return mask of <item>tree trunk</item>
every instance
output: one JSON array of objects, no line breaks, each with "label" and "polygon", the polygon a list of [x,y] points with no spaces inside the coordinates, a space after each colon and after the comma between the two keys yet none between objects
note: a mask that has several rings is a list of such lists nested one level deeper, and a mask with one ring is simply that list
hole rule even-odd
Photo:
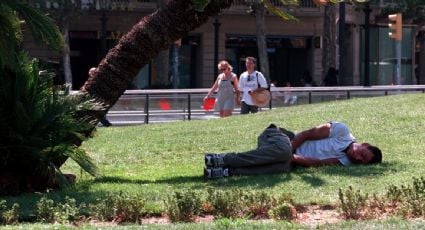
[{"label": "tree trunk", "polygon": [[80,91],[82,95],[86,95],[93,98],[103,106],[95,111],[88,111],[77,115],[97,124],[97,120],[105,115],[110,107],[112,107],[127,88],[134,78],[139,70],[144,66],[161,51],[166,49],[175,41],[186,35],[189,32],[207,22],[210,16],[216,15],[223,9],[230,7],[232,0],[221,0],[211,1],[202,12],[196,11],[191,1],[183,0],[169,1],[165,7],[144,18],[134,26],[127,34],[123,36],[115,47],[110,50],[106,56],[100,63],[94,75],[90,77],[83,86]]},{"label": "tree trunk", "polygon": [[326,73],[330,67],[336,67],[335,54],[336,56],[336,43],[335,28],[334,24],[335,20],[335,8],[334,4],[328,4],[325,6],[324,15],[324,27],[323,40],[322,69],[322,80]]},{"label": "tree trunk", "polygon": [[63,56],[62,54],[63,60],[64,82],[66,86],[69,86],[71,90],[72,88],[72,75],[70,57],[69,37],[69,28],[68,23],[65,23],[63,24],[62,33],[64,37],[64,39]]},{"label": "tree trunk", "polygon": [[269,82],[270,82],[269,73],[269,63],[267,49],[267,43],[265,31],[265,17],[266,11],[265,6],[259,3],[254,4],[254,5],[256,20],[256,31],[257,43],[259,59],[260,69],[263,74],[267,80]]}]

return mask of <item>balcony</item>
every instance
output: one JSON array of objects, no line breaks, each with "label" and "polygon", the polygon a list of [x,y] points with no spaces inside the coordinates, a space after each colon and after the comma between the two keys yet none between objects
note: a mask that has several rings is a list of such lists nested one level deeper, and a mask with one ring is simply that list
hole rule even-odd
[{"label": "balcony", "polygon": [[[73,3],[79,8],[86,10],[99,10],[101,9],[106,10],[129,11],[152,12],[158,8],[158,0],[78,0],[74,0]],[[278,0],[270,0],[274,5],[279,8],[284,8],[288,11],[293,13],[293,15],[298,16],[303,16],[307,13],[312,12],[320,12],[320,8],[315,5],[312,0],[300,0],[298,6],[291,6],[285,5]],[[246,14],[248,9],[245,0],[234,0],[232,6],[224,12],[226,13]],[[42,8],[53,9],[59,8],[59,4],[56,2],[47,0],[42,7],[37,1],[33,1],[35,5]]]},{"label": "balcony", "polygon": [[81,8],[84,9],[105,9],[109,10],[128,11],[153,11],[158,8],[157,7],[157,0],[96,0],[81,0]]},{"label": "balcony", "polygon": [[[282,1],[276,0],[271,0],[272,4],[277,7],[285,10],[295,16],[316,16],[321,15],[321,12],[320,7],[318,7],[314,4],[312,0],[299,0],[299,2],[298,6],[290,5],[286,5],[281,2]],[[248,8],[246,4],[245,0],[234,0],[232,6],[223,13],[236,14],[247,14]]]},{"label": "balcony", "polygon": [[[317,7],[313,2],[312,0],[300,0],[299,3],[299,8],[317,8]],[[246,6],[245,0],[234,0],[232,5],[235,6]],[[285,7],[285,6],[281,1],[277,0],[271,0],[274,6],[281,7]]]}]

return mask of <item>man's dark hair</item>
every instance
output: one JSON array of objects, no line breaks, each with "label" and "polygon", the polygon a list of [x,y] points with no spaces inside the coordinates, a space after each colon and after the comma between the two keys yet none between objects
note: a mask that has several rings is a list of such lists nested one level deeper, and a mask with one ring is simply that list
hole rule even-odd
[{"label": "man's dark hair", "polygon": [[245,58],[247,59],[245,60],[248,60],[254,63],[255,65],[257,62],[256,58],[252,57],[253,56],[249,56]]},{"label": "man's dark hair", "polygon": [[382,154],[381,150],[377,147],[373,146],[368,146],[367,149],[371,151],[373,155],[372,159],[371,160],[368,164],[374,164],[381,163],[382,161]]}]

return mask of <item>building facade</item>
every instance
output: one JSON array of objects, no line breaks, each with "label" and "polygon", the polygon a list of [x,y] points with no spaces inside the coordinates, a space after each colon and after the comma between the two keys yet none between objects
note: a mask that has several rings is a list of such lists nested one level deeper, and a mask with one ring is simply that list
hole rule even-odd
[{"label": "building facade", "polygon": [[[168,68],[155,65],[154,61],[140,70],[130,88],[138,89],[155,88],[199,88],[210,87],[216,78],[217,59],[227,59],[234,68],[234,72],[240,75],[244,70],[244,57],[249,56],[258,57],[256,41],[256,18],[248,13],[248,8],[243,0],[235,0],[231,7],[193,31],[170,47],[168,58]],[[79,89],[86,80],[88,69],[98,64],[108,50],[114,46],[120,38],[124,34],[143,17],[151,13],[159,7],[159,1],[151,0],[106,0],[102,1],[90,0],[80,0],[78,7],[67,18],[67,29],[69,38],[70,56],[73,89]],[[326,36],[324,32],[324,6],[316,6],[312,0],[301,0],[298,7],[291,8],[290,12],[299,20],[284,20],[272,14],[267,15],[265,21],[270,73],[269,79],[277,82],[277,86],[283,86],[289,83],[294,86],[302,86],[304,73],[309,73],[317,84],[321,85],[325,72],[322,62],[324,50],[323,40]],[[343,60],[344,72],[339,78],[341,85],[363,85],[364,53],[364,13],[349,5],[346,11],[344,53],[344,58],[340,59],[337,52],[333,56],[336,61],[335,69],[340,67],[338,60]],[[388,30],[386,26],[374,21],[374,12],[379,12],[379,4],[373,8],[371,23],[370,78],[373,85],[394,83],[393,78],[394,56],[391,41],[385,34]],[[414,84],[414,52],[411,44],[415,44],[411,29],[404,27],[405,33],[403,43],[403,84]],[[59,69],[58,73],[62,73],[63,54],[52,52],[38,45],[26,35],[24,47],[30,54]],[[39,7],[60,16],[58,5],[48,4]],[[338,19],[338,4],[330,7]],[[160,75],[166,69],[166,85]],[[337,29],[338,20],[330,23]],[[284,7],[277,1],[272,1],[279,7]],[[56,17],[59,23],[61,17]]]}]

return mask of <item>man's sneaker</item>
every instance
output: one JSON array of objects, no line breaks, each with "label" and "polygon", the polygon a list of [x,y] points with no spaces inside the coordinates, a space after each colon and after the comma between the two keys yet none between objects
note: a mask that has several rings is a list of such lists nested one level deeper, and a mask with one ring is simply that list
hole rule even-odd
[{"label": "man's sneaker", "polygon": [[206,154],[205,155],[205,165],[208,167],[222,167],[224,165],[223,156],[222,154],[218,154],[208,153]]},{"label": "man's sneaker", "polygon": [[229,175],[229,169],[227,168],[217,167],[213,167],[215,168],[204,168],[204,178],[207,179],[215,179],[219,178],[228,177]]}]

